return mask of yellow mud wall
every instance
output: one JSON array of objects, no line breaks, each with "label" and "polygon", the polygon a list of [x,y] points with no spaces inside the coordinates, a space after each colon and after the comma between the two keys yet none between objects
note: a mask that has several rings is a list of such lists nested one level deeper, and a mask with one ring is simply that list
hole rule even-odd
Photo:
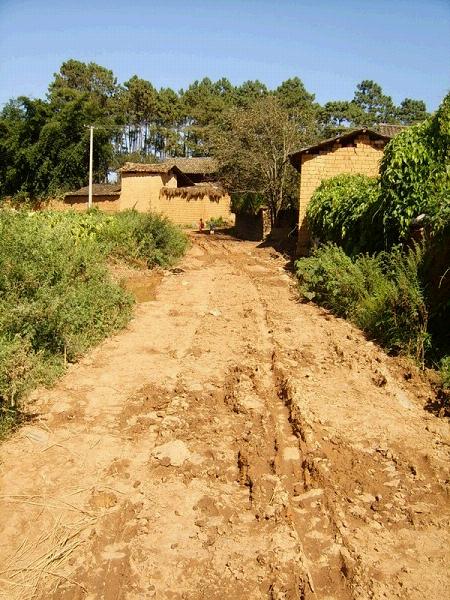
[{"label": "yellow mud wall", "polygon": [[164,187],[177,188],[177,179],[175,175],[169,174],[161,174],[161,186],[158,191],[158,194],[152,194],[150,210],[153,212],[161,213],[165,214],[164,209],[161,203],[161,195],[162,197],[161,189],[164,185]]},{"label": "yellow mud wall", "polygon": [[306,219],[306,210],[312,195],[321,182],[337,175],[346,173],[355,174],[364,174],[370,176],[378,176],[380,161],[383,155],[385,143],[383,140],[371,141],[368,136],[362,135],[354,140],[355,146],[343,147],[337,143],[333,148],[322,151],[317,154],[301,154],[301,162],[299,196],[299,217],[298,254],[303,255],[307,254],[310,244],[310,239]]},{"label": "yellow mud wall", "polygon": [[[52,203],[49,207],[55,210],[73,209],[78,212],[86,211],[88,207],[88,196],[69,196],[65,198],[64,203],[59,203],[60,205]],[[102,196],[93,196],[93,207],[108,213],[115,213],[119,211],[119,204],[120,206],[119,196],[109,196],[111,195]]]},{"label": "yellow mud wall", "polygon": [[120,206],[120,211],[133,208],[139,212],[147,212],[151,210],[157,210],[159,195],[161,189],[164,184],[163,176],[160,174],[138,173],[123,173],[121,183]]},{"label": "yellow mud wall", "polygon": [[189,197],[177,196],[168,197],[162,190],[159,200],[159,212],[165,215],[174,223],[182,225],[196,225],[199,221],[201,217],[205,223],[210,219],[221,217],[229,222],[234,222],[234,216],[230,211],[231,201],[229,195],[224,195],[218,200],[211,200],[208,195],[193,198]]}]

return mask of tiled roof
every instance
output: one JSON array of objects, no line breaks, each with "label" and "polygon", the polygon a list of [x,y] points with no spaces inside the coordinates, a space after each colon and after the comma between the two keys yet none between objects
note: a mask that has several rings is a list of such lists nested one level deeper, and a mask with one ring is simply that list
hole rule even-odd
[{"label": "tiled roof", "polygon": [[206,175],[215,173],[217,170],[217,165],[215,159],[208,157],[193,157],[191,158],[169,158],[165,160],[163,164],[170,164],[174,165],[187,175],[192,174],[199,174]]},{"label": "tiled roof", "polygon": [[[120,194],[121,188],[121,184],[93,184],[92,189],[93,196],[105,196],[110,195],[112,196]],[[89,192],[89,186],[85,186],[75,191],[67,193],[66,196],[88,196]]]},{"label": "tiled roof", "polygon": [[380,132],[381,134],[392,138],[393,137],[407,128],[407,126],[405,125],[391,124],[386,124],[382,123],[384,124],[379,124],[376,128],[376,130]]},{"label": "tiled roof", "polygon": [[159,173],[167,174],[173,167],[175,163],[170,163],[166,162],[162,163],[135,163],[127,162],[118,172],[125,173],[134,173],[141,172],[158,174]]}]

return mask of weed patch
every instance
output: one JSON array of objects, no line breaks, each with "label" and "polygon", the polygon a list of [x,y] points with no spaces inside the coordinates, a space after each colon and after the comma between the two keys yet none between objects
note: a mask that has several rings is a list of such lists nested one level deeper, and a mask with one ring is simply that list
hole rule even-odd
[{"label": "weed patch", "polygon": [[427,310],[417,270],[422,258],[422,251],[418,247],[405,252],[399,249],[395,249],[389,253],[383,252],[373,256],[363,255],[353,258],[345,254],[342,249],[334,245],[330,244],[318,249],[311,257],[297,261],[296,266],[300,289],[304,297],[330,309],[336,314],[349,319],[374,339],[384,346],[389,352],[410,354],[422,361],[428,340],[427,327]]},{"label": "weed patch", "polygon": [[154,215],[143,215],[133,212],[110,216],[95,211],[82,215],[71,212],[34,212],[1,210],[0,215],[0,435],[4,435],[20,417],[22,400],[31,389],[40,384],[49,385],[62,372],[67,361],[74,362],[91,347],[126,324],[131,317],[133,301],[131,295],[112,281],[106,267],[107,258],[113,256],[122,260],[144,262],[150,267],[157,265],[166,266],[173,264],[186,249],[186,237],[165,219]]}]

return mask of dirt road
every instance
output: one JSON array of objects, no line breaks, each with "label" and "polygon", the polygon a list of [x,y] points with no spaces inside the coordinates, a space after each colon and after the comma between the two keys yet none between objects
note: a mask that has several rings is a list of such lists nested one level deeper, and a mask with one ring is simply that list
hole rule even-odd
[{"label": "dirt road", "polygon": [[450,590],[449,477],[448,473],[449,423],[423,410],[431,392],[419,376],[388,357],[350,325],[313,306],[300,304],[283,258],[269,248],[259,248],[253,243],[198,235],[178,272],[165,274],[154,301],[140,304],[128,329],[105,343],[73,367],[52,391],[38,391],[33,407],[38,416],[1,447],[0,483],[0,597],[7,599],[69,600],[216,599],[445,599]]}]

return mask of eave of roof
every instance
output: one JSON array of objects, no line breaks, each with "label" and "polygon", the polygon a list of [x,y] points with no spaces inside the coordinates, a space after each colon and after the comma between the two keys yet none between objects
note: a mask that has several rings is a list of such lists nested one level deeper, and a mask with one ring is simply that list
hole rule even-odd
[{"label": "eave of roof", "polygon": [[332,146],[336,143],[353,139],[359,135],[368,134],[370,137],[388,142],[392,136],[384,135],[379,132],[369,128],[360,128],[339,135],[310,146],[304,148],[296,152],[289,155],[290,162],[294,167],[298,169],[298,162],[297,160],[301,155],[318,152]]},{"label": "eave of roof", "polygon": [[225,196],[226,194],[225,190],[220,186],[211,184],[203,184],[199,185],[193,185],[182,187],[164,187],[161,189],[161,193],[168,197],[176,197],[178,196],[190,198],[195,198],[202,197],[206,195],[211,199],[219,199]]},{"label": "eave of roof", "polygon": [[207,175],[214,174],[217,170],[217,163],[212,157],[198,157],[186,158],[182,157],[178,158],[176,157],[166,159],[163,164],[171,164],[177,166],[180,170],[189,175]]},{"label": "eave of roof", "polygon": [[[121,184],[93,184],[92,188],[92,192],[93,196],[115,196],[120,194],[121,188]],[[89,186],[86,186],[72,192],[68,192],[65,196],[88,196],[89,192]]]},{"label": "eave of roof", "polygon": [[166,174],[170,172],[173,168],[177,168],[173,164],[165,163],[135,163],[127,162],[118,171],[121,173],[138,173],[140,172],[152,174]]}]

